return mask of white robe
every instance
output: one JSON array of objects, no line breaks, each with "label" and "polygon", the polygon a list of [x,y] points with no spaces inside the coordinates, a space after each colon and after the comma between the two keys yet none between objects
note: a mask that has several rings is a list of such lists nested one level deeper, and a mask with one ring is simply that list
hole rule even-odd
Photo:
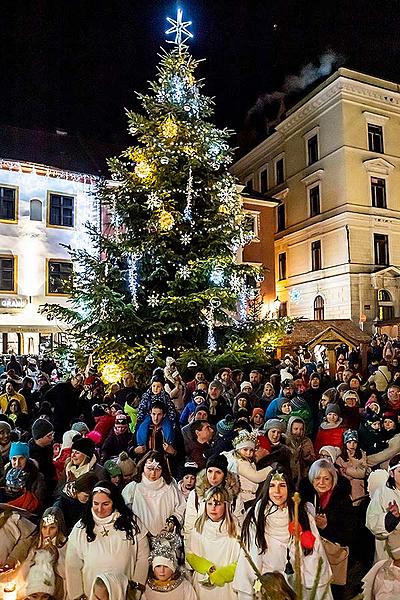
[{"label": "white robe", "polygon": [[[193,553],[207,559],[215,564],[217,568],[231,564],[237,561],[240,553],[240,546],[236,538],[229,537],[224,523],[216,522],[207,519],[204,525],[203,532],[199,533],[194,529],[190,532],[185,549],[187,554]],[[208,579],[207,575],[193,572],[193,586],[197,594],[198,600],[237,600],[237,595],[233,588],[232,583],[228,583],[221,587],[217,586],[213,587],[206,587],[200,583]]]},{"label": "white robe", "polygon": [[[256,545],[255,535],[256,531],[254,524],[250,525],[249,554],[261,574],[277,571],[283,574],[287,578],[284,572],[287,561],[287,550],[289,546],[290,558],[293,569],[295,564],[295,544],[288,531],[289,519],[288,509],[278,510],[267,516],[265,523],[265,533],[267,541],[267,552],[259,554],[259,549]],[[303,599],[308,600],[317,570],[319,558],[323,559],[322,569],[316,595],[316,599],[322,598],[327,585],[331,579],[332,573],[313,517],[309,514],[310,528],[316,539],[312,553],[306,556],[301,553],[301,566],[303,589]],[[233,583],[233,588],[237,591],[239,600],[251,600],[253,596],[253,586],[256,580],[256,576],[242,549],[241,551]],[[332,600],[332,595],[330,590],[324,600]],[[289,585],[293,586],[293,581],[288,581]]]},{"label": "white robe", "polygon": [[133,482],[126,485],[122,492],[125,503],[131,508],[133,513],[138,517],[152,536],[157,536],[166,525],[166,519],[173,515],[177,517],[178,521],[182,523],[184,514],[186,507],[186,501],[175,483],[166,484],[162,477],[155,481],[149,481],[143,474],[141,483]]},{"label": "white robe", "polygon": [[[375,490],[367,509],[366,518],[366,527],[372,532],[375,537],[375,562],[390,558],[389,554],[386,548],[386,541],[390,534],[386,529],[385,524],[385,519],[387,512],[387,508],[390,502],[396,501],[400,508],[400,491],[384,485]],[[400,523],[394,531],[400,532]]]},{"label": "white robe", "polygon": [[[68,598],[72,600],[84,594],[89,598],[96,575],[106,572],[123,573],[131,580],[136,581],[144,585],[147,577],[149,549],[146,529],[142,526],[139,534],[134,537],[134,543],[126,538],[125,532],[114,529],[114,522],[110,517],[106,519],[96,519],[94,530],[96,537],[92,542],[87,542],[86,530],[80,521],[74,526],[68,540],[66,556],[66,581]],[[105,529],[108,535],[102,535]]]},{"label": "white robe", "polygon": [[373,565],[373,566],[363,579],[363,600],[392,600],[400,598],[400,568],[395,566],[392,560],[383,560]]}]

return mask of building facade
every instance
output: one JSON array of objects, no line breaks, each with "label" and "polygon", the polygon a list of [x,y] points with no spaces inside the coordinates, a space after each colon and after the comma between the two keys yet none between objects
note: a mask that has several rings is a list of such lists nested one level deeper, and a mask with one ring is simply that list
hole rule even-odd
[{"label": "building facade", "polygon": [[371,331],[374,324],[392,320],[400,315],[400,94],[397,84],[341,68],[290,110],[275,132],[235,164],[232,171],[244,182],[280,201],[275,211],[275,223],[270,235],[274,242],[274,261],[276,288],[282,312],[293,316],[311,319],[351,319]]},{"label": "building facade", "polygon": [[[38,309],[45,303],[67,304],[67,288],[72,272],[72,265],[67,247],[78,248],[88,248],[90,243],[85,226],[87,222],[95,223],[100,218],[99,209],[92,194],[98,179],[97,175],[47,165],[37,161],[25,160],[24,144],[20,144],[19,152],[20,160],[16,159],[18,152],[14,151],[11,157],[0,158],[0,353],[37,354],[53,347],[63,335],[62,323],[48,320]],[[62,160],[55,160],[56,164],[62,164]]]}]

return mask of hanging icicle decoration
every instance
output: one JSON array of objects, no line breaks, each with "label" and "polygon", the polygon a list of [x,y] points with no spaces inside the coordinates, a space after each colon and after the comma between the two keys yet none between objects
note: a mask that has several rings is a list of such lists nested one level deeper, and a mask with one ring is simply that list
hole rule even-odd
[{"label": "hanging icicle decoration", "polygon": [[193,183],[192,170],[190,166],[189,171],[189,176],[186,191],[186,206],[184,210],[183,217],[185,221],[187,221],[191,222],[192,220],[192,203],[193,187]]},{"label": "hanging icicle decoration", "polygon": [[240,321],[246,321],[247,319],[247,303],[248,305],[247,298],[248,294],[247,293],[247,288],[245,284],[245,281],[243,280],[241,288],[239,293],[238,300],[238,307],[239,317]]},{"label": "hanging icicle decoration", "polygon": [[215,352],[217,349],[217,345],[214,330],[214,310],[219,307],[221,303],[219,299],[215,298],[211,299],[207,314],[206,320],[208,329],[207,342],[208,350],[211,352]]},{"label": "hanging icicle decoration", "polygon": [[137,294],[139,285],[138,280],[138,264],[140,256],[138,253],[132,253],[128,259],[128,279],[129,287],[131,295],[131,302],[135,309],[138,309],[138,305]]}]

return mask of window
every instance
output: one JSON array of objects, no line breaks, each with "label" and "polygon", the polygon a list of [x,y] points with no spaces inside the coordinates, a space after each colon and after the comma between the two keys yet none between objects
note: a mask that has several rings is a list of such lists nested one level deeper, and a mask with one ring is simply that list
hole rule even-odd
[{"label": "window", "polygon": [[249,178],[246,182],[246,184],[245,185],[248,190],[249,191],[253,191],[253,178]]},{"label": "window", "polygon": [[0,256],[0,291],[5,292],[16,292],[15,285],[16,284],[15,277],[15,273],[16,261],[13,256]]},{"label": "window", "polygon": [[316,133],[315,135],[308,139],[307,142],[308,161],[308,165],[310,165],[318,161],[319,157],[318,152],[318,136]]},{"label": "window", "polygon": [[5,221],[10,221],[14,222],[17,221],[17,190],[16,188],[1,186],[0,189],[0,220]]},{"label": "window", "polygon": [[387,208],[386,201],[386,182],[384,178],[371,177],[371,188],[372,206],[378,208]]},{"label": "window", "polygon": [[30,220],[33,221],[42,221],[42,203],[40,200],[36,199],[32,199],[30,202]]},{"label": "window", "polygon": [[319,295],[315,297],[314,304],[314,320],[324,320],[324,299]]},{"label": "window", "polygon": [[47,285],[47,293],[50,294],[64,295],[68,293],[67,287],[71,280],[73,270],[72,269],[72,263],[67,261],[49,260],[48,262]]},{"label": "window", "polygon": [[279,318],[286,317],[287,315],[287,302],[285,301],[286,302],[281,302],[278,311],[278,316]]},{"label": "window", "polygon": [[382,126],[374,124],[368,123],[368,144],[369,150],[375,152],[380,153],[384,153],[383,138],[383,130]]},{"label": "window", "polygon": [[317,215],[320,214],[320,187],[321,186],[317,185],[312,187],[309,190],[310,212],[310,216],[312,217]]},{"label": "window", "polygon": [[282,231],[284,230],[286,226],[285,219],[285,206],[282,202],[277,208],[277,228],[278,232]]},{"label": "window", "polygon": [[260,189],[261,193],[266,193],[268,190],[268,171],[266,167],[260,174]]},{"label": "window", "polygon": [[321,242],[322,241],[319,240],[312,242],[311,247],[312,269],[314,271],[320,270],[322,268],[321,253]]},{"label": "window", "polygon": [[49,212],[48,223],[50,225],[65,227],[74,227],[74,196],[66,196],[55,193],[49,192],[48,199],[49,206],[48,209]]},{"label": "window", "polygon": [[278,254],[278,274],[279,280],[282,280],[286,279],[287,275],[286,260],[286,252],[285,252]]},{"label": "window", "polygon": [[381,302],[392,302],[392,298],[390,293],[386,290],[382,289],[378,291],[378,301]]},{"label": "window", "polygon": [[374,234],[374,257],[375,265],[388,266],[389,264],[389,253],[388,236],[383,234]]},{"label": "window", "polygon": [[259,241],[260,217],[260,213],[256,211],[245,211],[244,226],[245,236],[249,236],[251,241]]},{"label": "window", "polygon": [[285,159],[281,158],[276,161],[275,165],[276,173],[276,185],[281,185],[284,181],[284,160]]}]

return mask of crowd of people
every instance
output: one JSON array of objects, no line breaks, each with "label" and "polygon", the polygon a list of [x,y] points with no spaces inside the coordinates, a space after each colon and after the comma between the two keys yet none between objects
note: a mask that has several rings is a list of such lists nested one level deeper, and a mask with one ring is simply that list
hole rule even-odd
[{"label": "crowd of people", "polygon": [[265,598],[293,599],[300,575],[303,600],[311,598],[340,600],[354,597],[363,588],[365,600],[390,600],[400,595],[400,339],[372,338],[366,367],[361,364],[360,351],[339,347],[335,369],[315,360],[307,350],[275,361],[268,369],[243,370],[226,367],[211,375],[191,360],[182,376],[173,357],[167,357],[163,367],[155,368],[147,389],[139,389],[133,373],[125,373],[121,382],[106,385],[94,366],[63,380],[54,362],[29,358],[24,368],[13,355],[0,376],[0,582],[5,600],[125,600],[178,600],[251,600],[264,589]]}]

